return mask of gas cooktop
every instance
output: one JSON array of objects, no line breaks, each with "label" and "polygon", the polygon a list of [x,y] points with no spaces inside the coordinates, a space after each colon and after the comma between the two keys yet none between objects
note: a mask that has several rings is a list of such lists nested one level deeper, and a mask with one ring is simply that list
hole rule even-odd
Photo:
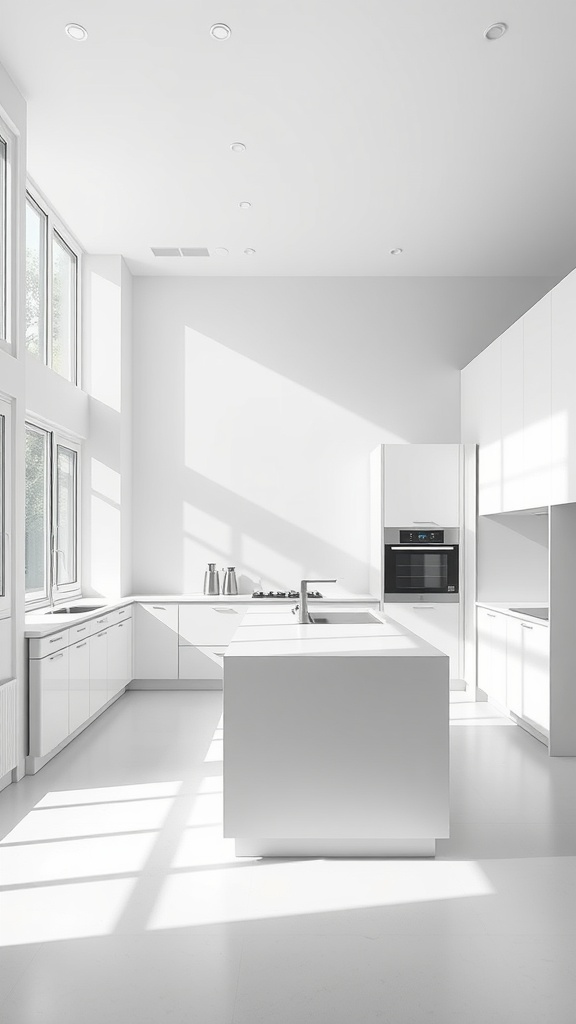
[{"label": "gas cooktop", "polygon": [[[252,597],[257,598],[298,600],[300,596],[299,591],[291,590],[287,592],[277,591],[271,591],[266,593],[262,591],[257,591],[253,592]],[[310,598],[320,599],[323,595],[318,591],[308,591],[306,595]]]}]

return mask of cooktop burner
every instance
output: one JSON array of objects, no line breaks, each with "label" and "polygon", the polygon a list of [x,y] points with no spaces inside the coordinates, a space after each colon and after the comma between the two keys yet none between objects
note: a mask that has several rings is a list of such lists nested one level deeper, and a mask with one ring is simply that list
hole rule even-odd
[{"label": "cooktop burner", "polygon": [[[252,597],[255,598],[283,599],[294,600],[298,600],[300,596],[299,591],[291,590],[287,592],[279,591],[271,591],[266,593],[262,591],[254,591]],[[322,598],[322,594],[318,591],[308,591],[308,597],[318,599]]]}]

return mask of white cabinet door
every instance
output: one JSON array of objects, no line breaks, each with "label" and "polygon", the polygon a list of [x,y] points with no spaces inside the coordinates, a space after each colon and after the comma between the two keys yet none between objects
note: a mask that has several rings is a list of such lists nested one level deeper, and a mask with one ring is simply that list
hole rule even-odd
[{"label": "white cabinet door", "polygon": [[551,296],[552,347],[551,362],[551,445],[552,455],[551,504],[557,504],[576,501],[576,390],[575,386],[576,376],[576,271],[574,271],[553,289]]},{"label": "white cabinet door", "polygon": [[407,527],[420,526],[458,527],[460,522],[460,446],[456,444],[385,444],[384,452],[384,527]]},{"label": "white cabinet door", "polygon": [[108,629],[107,661],[107,699],[110,699],[118,693],[125,685],[124,678],[126,659],[125,651],[124,622],[113,626]]},{"label": "white cabinet door", "polygon": [[450,678],[460,678],[459,608],[459,603],[430,603],[414,605],[406,603],[386,603],[383,608],[386,615],[398,622],[430,644],[450,657]]},{"label": "white cabinet door", "polygon": [[503,511],[516,510],[524,507],[524,473],[523,416],[523,323],[520,319],[508,329],[500,338],[501,348],[501,395],[502,507]]},{"label": "white cabinet door", "polygon": [[179,650],[179,678],[194,680],[223,680],[223,662],[226,646],[217,647],[213,646],[181,646]]},{"label": "white cabinet door", "polygon": [[523,633],[521,620],[506,615],[506,705],[510,711],[521,717],[523,713]]},{"label": "white cabinet door", "polygon": [[90,698],[89,703],[90,715],[92,715],[102,707],[108,701],[108,684],[107,680],[108,672],[107,660],[108,638],[108,629],[89,638],[90,674]]},{"label": "white cabinet door", "polygon": [[69,732],[72,733],[90,717],[90,671],[89,640],[83,640],[69,647]]},{"label": "white cabinet door", "polygon": [[134,652],[135,658],[134,679],[155,679],[166,680],[178,678],[178,604],[153,604],[135,604],[133,619],[135,632],[134,643]]},{"label": "white cabinet door", "polygon": [[478,514],[488,514],[502,511],[501,390],[501,339],[497,339],[477,356],[462,372],[462,438],[464,443],[478,443]]},{"label": "white cabinet door", "polygon": [[548,505],[550,501],[551,427],[551,293],[547,293],[523,318],[524,342],[524,385],[523,476],[523,503],[520,508],[531,508]]},{"label": "white cabinet door", "polygon": [[549,644],[549,631],[548,627],[522,621],[521,625],[523,636],[522,657],[523,671],[523,710],[522,717],[541,730],[549,731],[550,721]]},{"label": "white cabinet door", "polygon": [[30,660],[30,704],[31,754],[41,757],[48,753],[69,735],[69,655],[68,648],[38,660]]},{"label": "white cabinet door", "polygon": [[120,624],[124,640],[124,666],[122,678],[122,686],[127,686],[133,677],[133,628],[132,619],[130,616]]},{"label": "white cabinet door", "polygon": [[180,604],[179,609],[179,643],[183,645],[206,646],[225,646],[229,644],[238,626],[244,617],[246,610],[245,606],[217,604]]},{"label": "white cabinet door", "polygon": [[478,686],[487,694],[488,698],[505,708],[507,699],[506,676],[506,616],[483,608],[477,608],[477,630]]}]

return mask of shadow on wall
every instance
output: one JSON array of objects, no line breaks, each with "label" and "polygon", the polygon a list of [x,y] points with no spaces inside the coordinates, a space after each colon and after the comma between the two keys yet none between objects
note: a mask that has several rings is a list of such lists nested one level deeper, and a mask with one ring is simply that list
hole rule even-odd
[{"label": "shadow on wall", "polygon": [[[245,577],[243,590],[297,588],[302,575],[337,578],[340,586],[347,590],[355,590],[354,582],[364,577],[365,564],[338,547],[208,479],[187,469],[184,506],[182,585],[184,590],[201,590],[206,561],[215,561],[218,568],[234,563]],[[323,591],[328,597],[331,588],[327,586]]]}]

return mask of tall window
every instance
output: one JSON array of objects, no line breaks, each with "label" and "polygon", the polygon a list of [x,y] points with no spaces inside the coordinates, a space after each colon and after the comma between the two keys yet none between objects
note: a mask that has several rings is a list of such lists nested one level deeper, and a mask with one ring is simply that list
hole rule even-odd
[{"label": "tall window", "polygon": [[46,323],[47,301],[46,291],[47,279],[46,261],[47,247],[47,216],[28,194],[26,204],[26,347],[29,352],[47,362],[47,336]]},{"label": "tall window", "polygon": [[51,594],[55,597],[80,593],[78,542],[78,449],[69,442],[58,438],[55,433],[30,423],[26,427],[26,506],[25,553],[26,601],[44,604]]},{"label": "tall window", "polygon": [[75,384],[77,379],[79,258],[79,248],[58,222],[51,210],[38,194],[28,191],[26,210],[26,347],[31,354],[39,358],[58,373]]},{"label": "tall window", "polygon": [[7,240],[8,236],[7,209],[7,161],[8,149],[6,140],[1,133],[0,127],[0,340],[7,341]]}]

